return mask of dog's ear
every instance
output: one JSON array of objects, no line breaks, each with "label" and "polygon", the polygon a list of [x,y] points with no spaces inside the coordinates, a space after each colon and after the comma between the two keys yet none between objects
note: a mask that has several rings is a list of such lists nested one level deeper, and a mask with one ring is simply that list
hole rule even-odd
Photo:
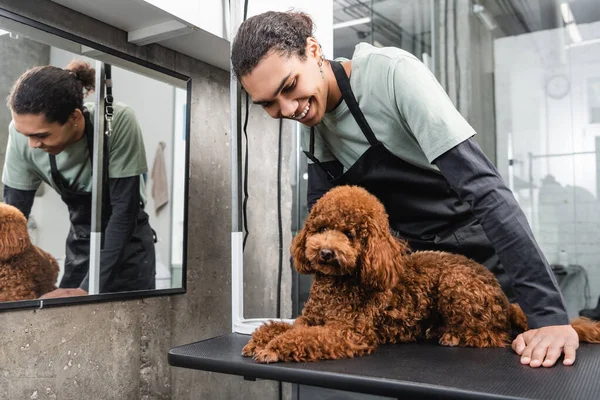
[{"label": "dog's ear", "polygon": [[372,288],[376,290],[383,291],[395,287],[398,283],[407,248],[404,243],[393,237],[387,226],[384,228],[376,227],[371,229],[367,238],[366,248],[361,257],[361,268],[360,272],[361,282],[364,286]]},{"label": "dog's ear", "polygon": [[298,273],[303,274],[310,274],[315,273],[313,269],[310,265],[310,263],[306,256],[307,220],[304,226],[298,233],[294,238],[291,245],[291,252],[293,260],[293,263]]},{"label": "dog's ear", "polygon": [[29,246],[30,242],[27,227],[27,221],[21,212],[16,208],[6,204],[0,204],[0,260],[5,260],[23,252]]}]

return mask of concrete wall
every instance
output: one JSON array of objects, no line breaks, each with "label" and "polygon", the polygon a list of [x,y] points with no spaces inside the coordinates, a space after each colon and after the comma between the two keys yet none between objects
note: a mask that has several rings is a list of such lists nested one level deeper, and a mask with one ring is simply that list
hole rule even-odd
[{"label": "concrete wall", "polygon": [[[285,121],[282,128],[282,150],[278,150],[279,121],[271,119],[260,106],[251,105],[248,126],[248,185],[247,216],[249,232],[244,253],[244,318],[276,317],[278,296],[280,303],[281,317],[291,318],[291,276],[292,266],[290,262],[289,246],[292,240],[291,227],[291,212],[292,194],[290,160],[293,154],[292,137],[294,130],[294,122]],[[282,288],[278,288],[278,269],[281,262],[282,272]],[[280,258],[279,218],[281,218],[282,245]],[[277,161],[280,156],[280,178],[278,186]],[[281,204],[278,210],[278,189],[281,194]]]},{"label": "concrete wall", "polygon": [[[244,254],[244,318],[276,317],[278,297],[280,304],[280,316],[286,318],[292,317],[291,279],[292,271],[289,249],[292,238],[292,203],[293,193],[292,186],[296,184],[295,134],[296,124],[285,120],[282,127],[281,149],[278,148],[279,136],[279,121],[269,117],[260,106],[250,104],[250,116],[248,124],[248,199],[247,204],[249,233]],[[325,55],[333,53],[332,16],[333,7],[331,0],[285,0],[265,0],[258,2],[249,2],[248,17],[270,10],[285,11],[292,9],[309,13],[315,24],[315,36],[321,44]],[[280,264],[282,270],[281,289],[277,285]],[[280,206],[278,210],[278,189],[281,197]],[[278,177],[278,160],[281,169]],[[281,242],[279,237],[281,219]]]},{"label": "concrete wall", "polygon": [[[5,105],[4,101],[16,79],[27,69],[37,65],[41,65],[48,64],[50,56],[50,47],[24,38],[18,40],[12,39],[7,33],[0,36],[0,97],[3,101],[0,101],[0,174],[4,165],[5,153],[8,137],[8,126],[12,118],[10,111]],[[0,194],[3,186],[0,179]]]},{"label": "concrete wall", "polygon": [[[228,73],[156,45],[138,47],[128,43],[124,32],[46,0],[0,1],[1,7],[192,77],[190,187],[188,232],[189,236],[187,283],[188,291],[185,295],[35,310],[0,312],[0,399],[90,399],[268,399],[277,397],[277,383],[264,381],[246,382],[239,377],[172,368],[167,365],[167,352],[171,347],[230,332],[230,186],[229,77]],[[261,144],[267,147],[260,154],[265,165],[276,165],[277,121],[261,121],[260,129],[255,129],[253,134],[273,138]],[[250,242],[263,255],[260,265],[272,268],[276,264],[277,252],[270,256],[262,244],[260,232]],[[254,206],[260,207],[263,201],[260,194],[262,181],[253,177],[256,188]],[[249,303],[249,308],[261,314],[260,306]],[[283,203],[289,202],[284,191]]]}]

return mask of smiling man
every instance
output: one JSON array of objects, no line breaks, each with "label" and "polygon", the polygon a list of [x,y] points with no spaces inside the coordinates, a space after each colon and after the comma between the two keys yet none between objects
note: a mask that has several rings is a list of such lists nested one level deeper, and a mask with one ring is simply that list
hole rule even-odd
[{"label": "smiling man", "polygon": [[271,11],[248,18],[239,28],[233,44],[231,57],[234,73],[255,103],[260,104],[271,117],[292,119],[302,123],[305,138],[309,139],[308,194],[309,207],[330,188],[341,185],[359,185],[378,197],[385,206],[392,228],[416,250],[442,250],[464,255],[486,266],[495,274],[509,298],[519,303],[527,315],[530,329],[515,339],[512,347],[521,357],[521,363],[536,367],[551,367],[564,354],[563,364],[573,365],[579,343],[577,334],[571,326],[555,279],[548,263],[536,242],[525,216],[495,167],[480,149],[473,137],[477,133],[459,113],[440,84],[424,64],[413,55],[398,48],[376,48],[366,43],[357,44],[351,60],[326,60],[314,35],[311,17],[301,12],[275,12]]}]

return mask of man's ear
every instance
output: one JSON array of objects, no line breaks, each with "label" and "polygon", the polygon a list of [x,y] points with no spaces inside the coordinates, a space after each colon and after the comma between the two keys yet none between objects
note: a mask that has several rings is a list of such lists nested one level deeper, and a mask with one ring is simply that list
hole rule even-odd
[{"label": "man's ear", "polygon": [[80,109],[76,108],[71,114],[69,117],[69,121],[74,124],[78,124],[77,123],[81,124],[84,122],[82,122],[84,117],[82,112]]},{"label": "man's ear", "polygon": [[313,37],[308,36],[306,44],[306,51],[307,55],[313,57],[317,59],[320,59],[322,54],[322,49],[320,43]]}]

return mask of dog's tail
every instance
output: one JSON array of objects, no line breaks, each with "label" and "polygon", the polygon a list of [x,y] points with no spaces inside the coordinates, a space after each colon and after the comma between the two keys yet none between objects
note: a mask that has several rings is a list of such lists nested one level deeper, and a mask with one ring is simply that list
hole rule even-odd
[{"label": "dog's tail", "polygon": [[517,303],[512,303],[509,307],[509,316],[512,327],[517,329],[523,331],[527,330],[527,318],[521,308]]},{"label": "dog's tail", "polygon": [[596,343],[600,343],[600,323],[587,318],[579,317],[571,321],[571,325],[577,333],[581,342]]}]

